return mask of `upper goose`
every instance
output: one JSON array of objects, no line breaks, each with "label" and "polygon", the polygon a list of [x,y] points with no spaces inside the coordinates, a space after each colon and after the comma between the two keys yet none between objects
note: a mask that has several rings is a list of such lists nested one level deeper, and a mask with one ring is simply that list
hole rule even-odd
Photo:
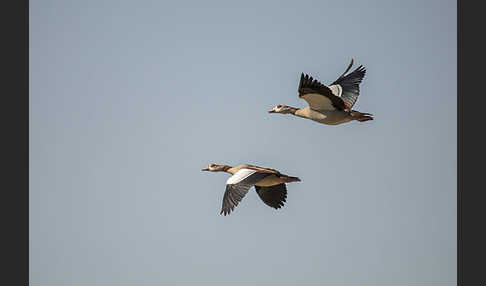
[{"label": "upper goose", "polygon": [[298,177],[292,177],[282,174],[277,170],[245,164],[233,167],[226,165],[209,164],[208,168],[203,168],[202,171],[221,172],[226,172],[233,175],[226,181],[226,190],[223,197],[222,208],[220,214],[228,215],[234,209],[246,194],[251,187],[255,186],[256,191],[265,204],[276,209],[281,208],[286,200],[287,192],[285,183],[300,181]]},{"label": "upper goose", "polygon": [[360,90],[359,86],[366,72],[365,68],[361,65],[352,72],[346,75],[353,64],[353,58],[343,74],[335,81],[331,85],[327,86],[307,75],[301,74],[298,91],[299,97],[304,99],[310,106],[300,109],[284,105],[278,105],[267,112],[274,113],[291,114],[316,121],[320,123],[331,125],[336,125],[348,122],[352,120],[364,121],[373,120],[372,114],[359,112],[352,109],[359,95]]}]

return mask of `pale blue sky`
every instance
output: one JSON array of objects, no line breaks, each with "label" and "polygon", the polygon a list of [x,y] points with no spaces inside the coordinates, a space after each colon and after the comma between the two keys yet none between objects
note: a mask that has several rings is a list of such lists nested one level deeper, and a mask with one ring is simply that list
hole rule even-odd
[{"label": "pale blue sky", "polygon": [[[443,286],[456,285],[456,1],[236,1],[84,1],[30,0],[30,281],[32,286],[89,285],[298,285]],[[303,108],[307,104],[296,95],[300,72],[308,73],[325,83],[333,82],[345,69],[351,57],[368,68],[355,109],[375,114],[375,121],[329,126],[290,116],[266,114],[268,109],[279,103]],[[199,171],[210,163],[236,165],[244,162],[278,169],[284,173],[302,178],[302,182],[290,184],[286,207],[277,211],[264,205],[252,189],[230,216],[219,215],[227,174]]]}]

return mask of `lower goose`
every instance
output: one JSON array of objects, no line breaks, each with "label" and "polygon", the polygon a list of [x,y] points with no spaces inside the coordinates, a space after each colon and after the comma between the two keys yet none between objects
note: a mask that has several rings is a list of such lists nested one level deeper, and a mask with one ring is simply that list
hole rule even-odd
[{"label": "lower goose", "polygon": [[257,193],[264,203],[271,207],[278,209],[282,207],[286,201],[287,196],[286,183],[301,181],[298,177],[293,177],[282,174],[278,171],[273,169],[260,167],[246,164],[240,165],[234,167],[226,165],[209,164],[208,168],[203,168],[202,171],[219,172],[226,172],[233,175],[226,181],[226,190],[223,197],[222,208],[220,214],[228,215],[236,207],[246,194],[250,188],[254,186]]}]

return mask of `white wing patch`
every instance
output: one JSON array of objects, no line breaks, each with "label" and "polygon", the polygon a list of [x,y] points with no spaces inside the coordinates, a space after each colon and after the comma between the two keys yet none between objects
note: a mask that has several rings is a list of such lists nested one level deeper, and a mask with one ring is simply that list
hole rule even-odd
[{"label": "white wing patch", "polygon": [[227,180],[226,184],[237,184],[243,181],[251,175],[257,172],[256,170],[248,169],[240,169],[232,176]]},{"label": "white wing patch", "polygon": [[332,101],[327,97],[323,95],[315,93],[310,93],[303,95],[302,98],[307,101],[311,109],[319,111],[320,110],[336,110],[336,108],[332,105]]},{"label": "white wing patch", "polygon": [[339,85],[331,85],[328,87],[335,96],[341,97],[342,95],[342,87]]}]

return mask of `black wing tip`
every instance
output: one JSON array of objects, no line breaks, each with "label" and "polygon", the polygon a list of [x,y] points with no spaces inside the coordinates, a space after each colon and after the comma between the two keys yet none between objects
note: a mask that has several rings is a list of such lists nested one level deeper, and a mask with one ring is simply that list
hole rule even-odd
[{"label": "black wing tip", "polygon": [[361,65],[349,73],[345,73],[334,82],[333,84],[338,84],[343,85],[343,83],[356,81],[359,85],[362,81],[365,75],[367,70],[366,70],[365,66]]},{"label": "black wing tip", "polygon": [[300,78],[298,90],[299,94],[299,97],[302,97],[304,93],[302,92],[302,88],[309,86],[311,83],[312,85],[313,78],[307,74],[305,73],[301,73],[301,77]]},{"label": "black wing tip", "polygon": [[348,66],[348,70],[347,68],[348,71],[354,64],[354,58],[352,57],[350,62]]},{"label": "black wing tip", "polygon": [[225,208],[224,206],[221,208],[220,215],[224,215],[224,216],[228,215],[233,211],[235,206],[228,206]]},{"label": "black wing tip", "polygon": [[314,85],[323,85],[318,81],[320,80],[315,79],[311,76],[310,75],[305,73],[301,73],[301,76],[299,84],[299,89],[303,87],[306,87]]},{"label": "black wing tip", "polygon": [[231,210],[221,210],[220,215],[222,215],[226,216],[230,214],[231,212]]},{"label": "black wing tip", "polygon": [[312,81],[313,77],[306,73],[302,73],[301,76],[302,77],[307,80],[310,79],[311,79]]},{"label": "black wing tip", "polygon": [[283,208],[285,206],[286,200],[286,196],[285,196],[282,201],[280,201],[277,205],[272,208],[275,208],[277,210]]},{"label": "black wing tip", "polygon": [[300,95],[300,90],[301,90],[304,79],[304,73],[301,73],[300,79],[299,82],[298,90],[299,92],[299,97]]}]

